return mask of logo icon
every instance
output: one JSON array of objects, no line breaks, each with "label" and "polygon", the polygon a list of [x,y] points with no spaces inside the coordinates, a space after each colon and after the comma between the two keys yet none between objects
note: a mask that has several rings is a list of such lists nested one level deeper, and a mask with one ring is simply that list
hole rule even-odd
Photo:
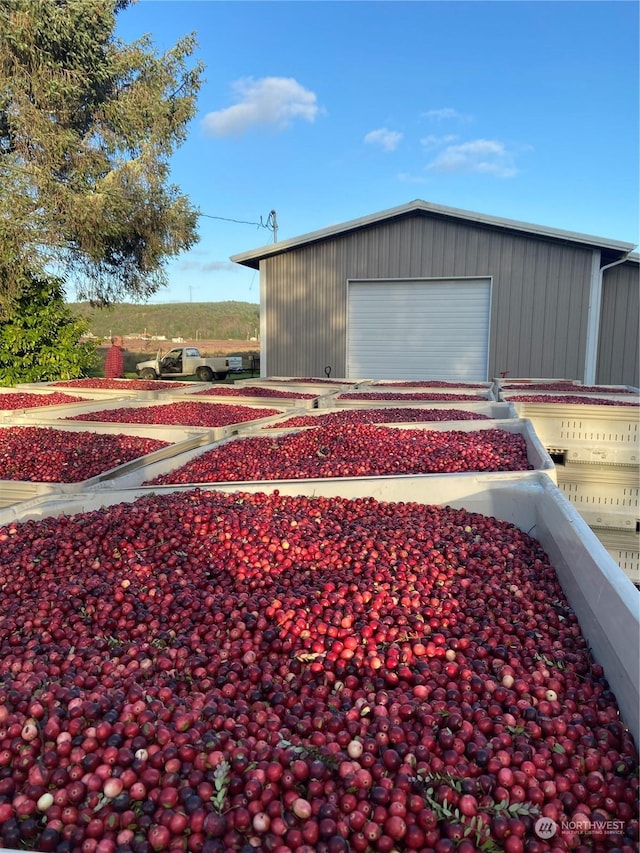
[{"label": "logo icon", "polygon": [[553,819],[545,817],[539,817],[535,823],[534,830],[537,836],[542,839],[545,840],[551,839],[557,833],[558,827],[557,823]]}]

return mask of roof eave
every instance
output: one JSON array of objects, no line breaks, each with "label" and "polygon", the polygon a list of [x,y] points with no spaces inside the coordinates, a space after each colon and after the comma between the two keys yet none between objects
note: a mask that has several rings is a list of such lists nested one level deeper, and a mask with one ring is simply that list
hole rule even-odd
[{"label": "roof eave", "polygon": [[420,200],[416,200],[410,203],[304,234],[298,237],[275,243],[231,256],[229,260],[258,270],[260,260],[303,245],[325,240],[343,233],[407,215],[425,213],[471,222],[479,225],[493,227],[530,234],[543,238],[575,243],[606,249],[620,253],[621,257],[635,249],[636,244],[581,233],[546,227],[532,223],[491,216],[470,211],[433,204]]}]

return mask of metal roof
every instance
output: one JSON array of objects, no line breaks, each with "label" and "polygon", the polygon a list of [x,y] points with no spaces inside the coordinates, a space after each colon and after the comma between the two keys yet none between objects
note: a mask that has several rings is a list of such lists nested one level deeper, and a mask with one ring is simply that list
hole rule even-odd
[{"label": "metal roof", "polygon": [[463,220],[483,226],[524,233],[538,237],[586,245],[607,250],[622,257],[636,248],[635,244],[513,220],[478,213],[434,204],[421,200],[415,200],[409,203],[308,233],[292,239],[282,241],[230,256],[232,261],[258,270],[260,260],[309,244],[329,239],[351,231],[363,228],[389,220],[410,216],[415,214]]}]

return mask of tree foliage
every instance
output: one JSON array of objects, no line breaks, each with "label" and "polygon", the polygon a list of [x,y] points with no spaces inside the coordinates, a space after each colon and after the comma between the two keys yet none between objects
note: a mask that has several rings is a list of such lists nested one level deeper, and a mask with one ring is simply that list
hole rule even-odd
[{"label": "tree foliage", "polygon": [[116,18],[129,4],[129,0],[0,0],[0,316],[9,309],[27,270],[37,274],[54,270],[76,288],[77,297],[106,305],[124,298],[145,299],[165,283],[164,265],[169,258],[191,247],[197,240],[197,212],[170,179],[168,159],[185,138],[188,124],[194,115],[203,68],[191,59],[196,43],[192,34],[159,56],[148,36],[126,45],[114,35]]},{"label": "tree foliage", "polygon": [[19,383],[47,381],[76,378],[86,375],[95,365],[98,353],[94,342],[80,340],[87,330],[87,321],[74,314],[64,301],[64,281],[54,277],[37,277],[27,274],[20,284],[20,295],[14,298],[14,310],[10,316],[0,320],[0,386],[13,386]]}]

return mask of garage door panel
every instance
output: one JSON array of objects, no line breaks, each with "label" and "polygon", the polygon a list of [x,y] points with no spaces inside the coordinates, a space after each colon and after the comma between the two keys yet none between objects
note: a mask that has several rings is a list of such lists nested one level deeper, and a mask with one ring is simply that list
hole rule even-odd
[{"label": "garage door panel", "polygon": [[348,294],[347,377],[408,378],[468,379],[484,381],[487,373],[490,296],[490,279],[458,280],[436,281],[419,280],[350,282]]}]

